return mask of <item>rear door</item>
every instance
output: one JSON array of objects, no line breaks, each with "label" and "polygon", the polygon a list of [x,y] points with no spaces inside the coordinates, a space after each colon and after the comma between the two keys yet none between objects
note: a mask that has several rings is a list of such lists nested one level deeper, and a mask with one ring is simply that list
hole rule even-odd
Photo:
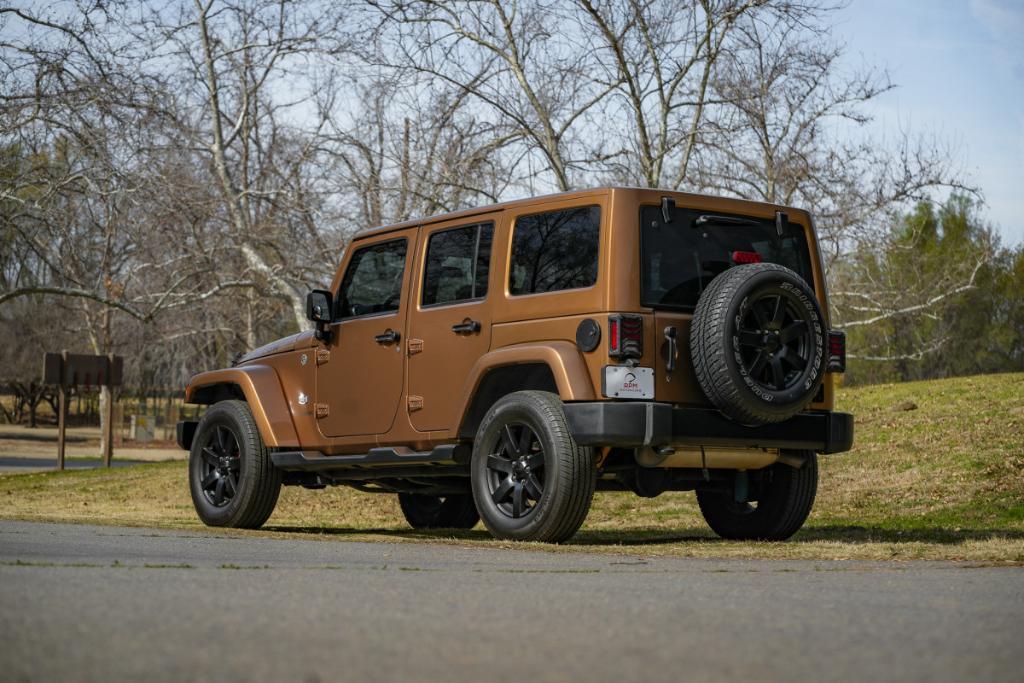
[{"label": "rear door", "polygon": [[489,349],[491,329],[490,299],[491,261],[495,223],[499,213],[423,228],[417,261],[421,264],[409,322],[409,386],[408,409],[411,422],[419,431],[445,431],[457,428],[459,400],[465,380],[475,362]]}]

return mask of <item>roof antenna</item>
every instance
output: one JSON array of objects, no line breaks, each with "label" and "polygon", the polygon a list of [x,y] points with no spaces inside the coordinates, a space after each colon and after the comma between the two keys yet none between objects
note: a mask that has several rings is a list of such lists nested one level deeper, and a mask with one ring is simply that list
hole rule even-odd
[{"label": "roof antenna", "polygon": [[672,217],[671,212],[675,210],[675,200],[672,198],[664,195],[661,199],[661,211],[664,224],[665,223],[672,223]]}]

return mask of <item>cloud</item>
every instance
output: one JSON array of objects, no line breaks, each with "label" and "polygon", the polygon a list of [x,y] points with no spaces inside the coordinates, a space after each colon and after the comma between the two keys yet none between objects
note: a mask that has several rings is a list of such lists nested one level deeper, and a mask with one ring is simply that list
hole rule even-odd
[{"label": "cloud", "polygon": [[1017,0],[971,0],[970,5],[971,14],[998,39],[1006,42],[1019,49],[1024,48],[1024,4]]},{"label": "cloud", "polygon": [[1024,83],[1024,4],[1019,0],[970,0],[970,10],[972,15],[992,36],[993,54],[1006,63],[1010,76],[1014,81]]}]

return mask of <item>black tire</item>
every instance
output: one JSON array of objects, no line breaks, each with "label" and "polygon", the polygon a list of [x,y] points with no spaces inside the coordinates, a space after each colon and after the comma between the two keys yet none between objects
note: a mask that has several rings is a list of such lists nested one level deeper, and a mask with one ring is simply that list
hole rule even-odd
[{"label": "black tire", "polygon": [[413,529],[437,529],[441,528],[460,529],[471,529],[478,523],[479,517],[472,494],[440,496],[400,493],[398,497],[399,504],[404,516]]},{"label": "black tire", "polygon": [[596,463],[592,449],[578,445],[569,432],[561,402],[557,395],[540,391],[521,391],[507,395],[495,403],[482,420],[474,444],[471,470],[473,495],[481,518],[494,538],[558,543],[569,539],[580,527],[588,514],[596,483]]},{"label": "black tire", "polygon": [[199,517],[208,526],[258,529],[272,514],[279,496],[281,485],[281,473],[272,463],[248,405],[244,401],[230,400],[216,403],[207,410],[197,428],[190,451],[189,468],[189,482],[192,499]]},{"label": "black tire", "polygon": [[751,540],[782,541],[789,538],[798,531],[806,520],[813,506],[818,482],[818,469],[816,453],[809,451],[794,451],[789,454],[803,457],[804,463],[799,469],[780,463],[771,466],[761,473],[762,479],[756,504],[746,503],[735,503],[733,493],[713,490],[697,490],[697,499],[702,514],[713,531],[722,538],[734,540]]},{"label": "black tire", "polygon": [[760,263],[732,267],[716,277],[701,296],[696,307],[690,333],[691,356],[697,379],[706,396],[726,416],[744,425],[754,426],[783,421],[804,410],[813,399],[824,379],[827,359],[825,319],[813,291],[797,273],[777,264]]}]

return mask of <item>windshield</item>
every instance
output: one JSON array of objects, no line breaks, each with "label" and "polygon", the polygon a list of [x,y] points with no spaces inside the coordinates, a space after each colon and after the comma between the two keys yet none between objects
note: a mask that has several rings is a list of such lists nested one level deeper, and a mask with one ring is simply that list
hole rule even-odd
[{"label": "windshield", "polygon": [[641,254],[642,268],[641,303],[645,306],[693,311],[700,295],[714,277],[736,264],[734,252],[756,253],[762,261],[783,265],[798,273],[814,289],[808,248],[802,226],[789,223],[779,237],[774,219],[761,219],[686,209],[672,209],[672,222],[665,223],[659,206],[644,206],[641,210]]}]

